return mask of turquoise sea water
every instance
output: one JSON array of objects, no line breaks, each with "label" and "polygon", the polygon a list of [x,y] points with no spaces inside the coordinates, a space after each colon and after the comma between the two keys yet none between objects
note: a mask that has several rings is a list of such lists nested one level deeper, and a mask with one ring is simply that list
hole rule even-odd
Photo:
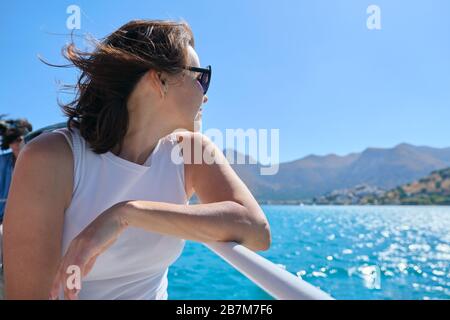
[{"label": "turquoise sea water", "polygon": [[[338,299],[450,299],[450,207],[354,206],[262,206],[271,225],[272,237],[272,245],[269,250],[260,254],[294,274],[319,287]],[[200,243],[187,241],[183,254],[169,270],[169,299],[272,299],[268,295]]]}]

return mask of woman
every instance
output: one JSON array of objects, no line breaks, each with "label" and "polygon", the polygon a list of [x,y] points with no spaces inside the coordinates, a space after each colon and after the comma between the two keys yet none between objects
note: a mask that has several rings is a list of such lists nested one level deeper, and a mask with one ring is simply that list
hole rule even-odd
[{"label": "woman", "polygon": [[[206,103],[211,69],[202,68],[194,48],[194,39],[188,24],[166,21],[131,21],[110,35],[91,53],[78,52],[72,44],[67,47],[66,56],[81,72],[77,85],[78,93],[74,101],[63,107],[68,119],[68,129],[43,134],[26,145],[18,160],[11,187],[4,229],[5,290],[7,299],[27,298],[36,299],[58,298],[77,299],[167,299],[167,269],[180,255],[186,239],[202,242],[217,241],[236,241],[253,250],[268,250],[271,241],[270,230],[266,217],[254,198],[226,161],[221,151],[202,134],[193,132],[194,123],[202,103]],[[203,153],[214,157],[214,161],[194,161],[192,151],[197,145]],[[188,201],[195,191],[202,204],[189,205]]]},{"label": "woman", "polygon": [[25,119],[19,119],[15,120],[1,120],[0,123],[1,149],[2,151],[11,149],[11,152],[0,154],[0,224],[1,226],[4,214],[4,209],[8,194],[15,163],[20,152],[24,145],[24,136],[32,131],[32,125]]}]

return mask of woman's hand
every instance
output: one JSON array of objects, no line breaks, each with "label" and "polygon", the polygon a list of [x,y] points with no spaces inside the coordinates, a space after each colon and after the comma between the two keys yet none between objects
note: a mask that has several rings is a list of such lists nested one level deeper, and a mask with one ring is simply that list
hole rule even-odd
[{"label": "woman's hand", "polygon": [[[85,277],[92,269],[98,256],[108,249],[112,245],[127,226],[125,219],[121,219],[121,211],[127,202],[122,202],[113,206],[102,213],[81,232],[78,236],[73,239],[66,252],[61,262],[53,282],[50,294],[50,299],[57,299],[61,285],[64,287],[64,293],[65,299],[76,299],[81,288],[81,277]],[[74,285],[68,282],[75,276],[79,276]]]}]

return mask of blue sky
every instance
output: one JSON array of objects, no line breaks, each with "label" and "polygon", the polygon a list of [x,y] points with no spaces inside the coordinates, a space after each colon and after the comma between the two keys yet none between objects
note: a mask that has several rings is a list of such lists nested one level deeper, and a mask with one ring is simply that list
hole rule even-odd
[{"label": "blue sky", "polygon": [[[309,154],[348,153],[362,150],[367,147],[391,147],[402,142],[440,147],[450,146],[450,7],[450,2],[445,0],[399,1],[328,0],[292,1],[231,0],[227,1],[95,1],[4,1],[0,2],[1,70],[0,113],[7,113],[12,117],[27,117],[36,128],[65,120],[56,103],[58,95],[57,81],[75,82],[76,69],[57,69],[46,66],[37,59],[38,53],[52,63],[63,63],[61,47],[69,41],[69,31],[66,27],[67,7],[73,3],[82,9],[80,34],[89,33],[97,37],[105,36],[124,23],[134,18],[165,19],[184,19],[192,26],[196,39],[196,48],[203,65],[212,64],[213,78],[203,116],[203,128],[280,129],[280,161],[296,159]],[[372,3],[381,8],[381,30],[370,30],[366,28],[367,8]]]}]

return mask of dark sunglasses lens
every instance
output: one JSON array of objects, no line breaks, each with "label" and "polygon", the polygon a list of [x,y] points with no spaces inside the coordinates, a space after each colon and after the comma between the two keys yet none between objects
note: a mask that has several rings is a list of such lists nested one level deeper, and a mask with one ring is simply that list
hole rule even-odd
[{"label": "dark sunglasses lens", "polygon": [[209,74],[205,72],[205,73],[202,74],[201,80],[200,82],[203,88],[204,93],[205,95],[209,87],[210,78]]}]

